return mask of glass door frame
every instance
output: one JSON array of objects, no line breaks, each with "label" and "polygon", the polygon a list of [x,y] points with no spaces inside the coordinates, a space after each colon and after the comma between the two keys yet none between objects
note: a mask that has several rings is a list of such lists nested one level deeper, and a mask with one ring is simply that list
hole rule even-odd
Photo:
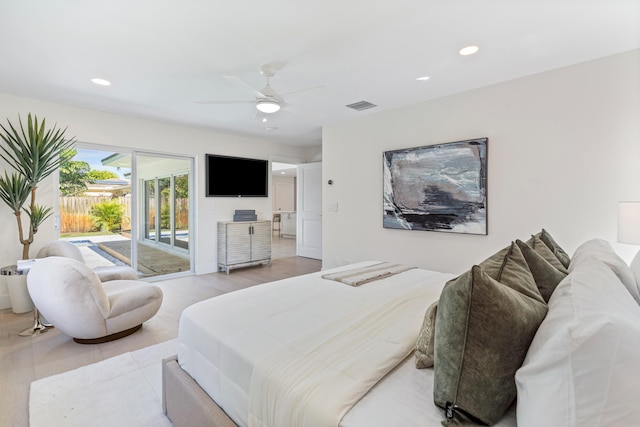
[{"label": "glass door frame", "polygon": [[[196,204],[194,178],[195,172],[195,156],[139,150],[133,149],[132,154],[132,184],[132,192],[134,186],[136,191],[132,195],[135,201],[132,205],[132,216],[139,227],[136,228],[136,241],[143,240],[160,244],[160,242],[145,238],[146,219],[140,215],[146,215],[145,208],[146,199],[145,188],[145,182],[149,181],[138,177],[138,157],[153,157],[175,159],[180,159],[188,161],[188,168],[184,169],[179,173],[175,173],[161,176],[175,176],[188,174],[189,211],[188,215],[189,229],[189,245],[187,250],[174,246],[170,248],[184,252],[189,252],[190,270],[181,272],[172,273],[161,276],[151,276],[146,280],[153,280],[158,277],[164,278],[188,275],[195,273],[196,246],[195,240],[197,235],[195,218]],[[175,233],[174,202],[172,202],[170,217],[172,233]],[[137,262],[137,245],[132,243],[132,258],[134,255]],[[155,177],[156,181],[155,187],[156,197],[159,201],[157,182],[160,175]],[[160,220],[160,213],[156,211],[155,218],[156,225]],[[169,184],[172,188],[171,193],[175,194],[173,188],[175,179],[171,179]],[[156,201],[156,209],[159,202]],[[171,240],[175,241],[173,235]],[[134,231],[132,227],[132,236]]]},{"label": "glass door frame", "polygon": [[[176,219],[177,208],[176,210],[176,177],[187,175],[190,182],[192,174],[187,169],[165,175],[159,175],[152,179],[141,179],[142,197],[142,218],[144,225],[144,231],[141,237],[145,241],[168,246],[175,250],[187,253],[192,248],[190,243],[186,249],[176,245],[177,238]],[[169,191],[170,195],[169,206],[169,242],[164,242],[162,235],[162,210],[163,210],[160,181],[169,178]],[[147,182],[154,182],[155,209],[154,222],[154,238],[150,237],[151,233],[150,224],[148,220],[148,215],[149,201],[147,195]],[[188,191],[189,197],[189,238],[191,238],[191,191],[189,187]]]}]

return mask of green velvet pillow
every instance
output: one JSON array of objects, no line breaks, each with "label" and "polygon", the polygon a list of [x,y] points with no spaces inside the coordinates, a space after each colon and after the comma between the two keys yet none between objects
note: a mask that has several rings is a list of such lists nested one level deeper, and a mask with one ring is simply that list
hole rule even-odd
[{"label": "green velvet pillow", "polygon": [[482,270],[492,278],[503,284],[528,296],[540,301],[544,301],[536,283],[534,277],[529,269],[527,261],[518,245],[513,241],[511,245],[498,252],[478,265],[484,269]]},{"label": "green velvet pillow", "polygon": [[562,249],[548,232],[543,228],[541,232],[537,235],[554,254],[565,268],[569,267],[570,260],[570,256]]},{"label": "green velvet pillow", "polygon": [[568,270],[567,269],[548,246],[542,241],[540,235],[533,235],[526,243],[553,266],[563,273],[568,274]]},{"label": "green velvet pillow", "polygon": [[483,269],[488,274],[494,279],[498,277],[505,260],[505,258],[511,250],[511,246],[507,246],[486,259],[479,264]]},{"label": "green velvet pillow", "polygon": [[559,283],[565,278],[567,274],[560,271],[551,264],[528,245],[520,240],[517,240],[516,242],[527,262],[529,269],[532,274],[539,291],[545,302],[548,302],[553,292]]},{"label": "green velvet pillow", "polygon": [[435,323],[438,301],[436,301],[427,309],[420,332],[419,333],[414,354],[415,358],[416,368],[420,369],[432,367],[434,364],[434,341]]},{"label": "green velvet pillow", "polygon": [[521,365],[537,329],[547,313],[546,304],[500,283],[486,274],[480,266],[474,266],[471,270],[447,283],[440,296],[436,317],[435,340],[435,355],[434,400],[435,404],[445,409],[445,414],[448,419],[464,416],[489,425],[499,421],[516,397],[515,372]]}]

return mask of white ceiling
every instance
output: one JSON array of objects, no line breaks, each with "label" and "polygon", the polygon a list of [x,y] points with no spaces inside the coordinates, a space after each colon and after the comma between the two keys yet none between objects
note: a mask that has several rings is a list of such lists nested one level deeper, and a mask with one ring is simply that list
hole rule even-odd
[{"label": "white ceiling", "polygon": [[[105,111],[243,134],[295,145],[320,144],[322,126],[416,103],[640,47],[640,0],[240,0],[232,1],[210,0],[116,0],[99,2],[86,0],[0,0],[0,37],[1,41],[0,92]],[[279,94],[317,87],[325,88],[290,98],[285,109],[270,116],[266,124],[255,120],[254,96],[222,76],[233,75],[259,90],[266,85],[259,66],[273,63],[278,69],[270,84]],[[379,107],[357,112],[344,105],[366,100]],[[477,44],[481,50],[472,57],[461,57],[457,50],[469,44]],[[112,85],[104,88],[90,82],[95,76],[110,80]],[[249,101],[243,104],[201,104],[194,101]],[[427,81],[415,81],[424,74],[432,77]]]}]

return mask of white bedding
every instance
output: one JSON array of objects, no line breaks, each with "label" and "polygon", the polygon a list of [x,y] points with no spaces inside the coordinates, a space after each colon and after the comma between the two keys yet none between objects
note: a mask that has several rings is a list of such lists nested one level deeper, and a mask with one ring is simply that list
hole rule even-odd
[{"label": "white bedding", "polygon": [[[398,358],[391,366],[404,360],[399,367],[381,381],[342,418],[340,425],[344,427],[407,425],[439,425],[443,414],[432,402],[433,370],[416,370],[412,357],[407,357],[414,345],[425,309],[437,299],[442,288],[451,275],[426,270],[414,269],[355,288],[338,282],[322,279],[322,275],[329,272],[372,264],[365,262],[332,270],[274,282],[223,295],[191,306],[183,314],[180,322],[178,362],[239,426],[248,426],[253,368],[285,346],[298,345],[317,333],[323,333],[341,320],[350,321],[349,314],[366,311],[365,306],[382,306],[401,288],[418,286],[429,290],[422,295],[416,321],[411,323],[413,330],[403,330],[406,349],[394,356]],[[393,324],[383,334],[388,336],[401,335]],[[498,425],[516,425],[511,413]],[[355,355],[365,359],[369,353],[363,352]],[[379,373],[375,378],[375,382],[385,373]]]}]

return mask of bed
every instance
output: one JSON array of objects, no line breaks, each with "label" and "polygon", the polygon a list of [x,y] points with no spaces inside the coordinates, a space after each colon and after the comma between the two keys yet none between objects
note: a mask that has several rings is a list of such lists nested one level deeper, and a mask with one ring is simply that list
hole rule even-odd
[{"label": "bed", "polygon": [[[450,352],[453,344],[437,334],[445,330],[449,294],[462,282],[466,289],[477,288],[486,281],[493,287],[479,296],[491,295],[492,289],[505,292],[502,282],[514,281],[516,289],[525,281],[519,268],[527,261],[522,249],[535,247],[535,236],[521,247],[515,242],[461,276],[414,268],[404,268],[349,283],[354,273],[383,265],[388,269],[390,264],[370,261],[274,282],[230,293],[195,304],[184,311],[180,319],[178,355],[163,362],[163,403],[165,411],[175,425],[254,426],[282,426],[287,425],[359,427],[364,426],[438,426],[445,419],[503,426],[528,425],[580,425],[566,421],[576,414],[575,407],[565,401],[565,413],[560,413],[552,423],[539,423],[541,410],[549,403],[548,382],[540,381],[540,365],[549,370],[546,350],[539,340],[552,341],[562,331],[556,325],[569,322],[549,315],[551,326],[545,325],[548,306],[567,304],[563,300],[554,301],[550,292],[546,301],[538,294],[529,296],[526,289],[517,289],[518,297],[544,315],[523,339],[525,347],[515,369],[506,377],[513,385],[513,394],[504,398],[498,411],[485,416],[483,406],[491,406],[480,399],[481,409],[476,413],[472,404],[463,399],[465,380],[459,380],[451,408],[438,401],[443,381],[447,381],[445,365],[458,357],[444,356],[442,348],[435,347],[436,369],[417,369],[414,354],[417,338],[425,331],[425,309],[439,303],[435,326],[434,340]],[[637,326],[626,324],[640,338],[640,307],[630,297],[624,309],[638,319]],[[566,272],[553,277],[563,296],[572,285]],[[618,412],[618,420],[640,417],[637,409]],[[483,374],[499,377],[505,369],[502,365],[493,371],[482,367]],[[567,262],[569,258],[557,246],[548,253]],[[465,366],[473,365],[474,354],[461,354]],[[531,265],[527,264],[526,274],[537,289]],[[627,384],[621,390],[632,395],[640,391]],[[588,266],[594,263],[591,256],[577,254]],[[604,252],[590,245],[583,252]],[[625,345],[639,346],[640,341],[634,338]],[[535,350],[534,357],[528,354],[529,343]],[[455,376],[464,378],[468,373],[456,371]],[[624,284],[621,296],[630,294]],[[571,359],[572,353],[568,349],[564,359]],[[615,282],[619,276],[614,273],[609,281]],[[559,308],[557,312],[566,315],[567,309]],[[517,386],[518,406],[514,401]],[[554,373],[555,382],[562,378]]]}]

